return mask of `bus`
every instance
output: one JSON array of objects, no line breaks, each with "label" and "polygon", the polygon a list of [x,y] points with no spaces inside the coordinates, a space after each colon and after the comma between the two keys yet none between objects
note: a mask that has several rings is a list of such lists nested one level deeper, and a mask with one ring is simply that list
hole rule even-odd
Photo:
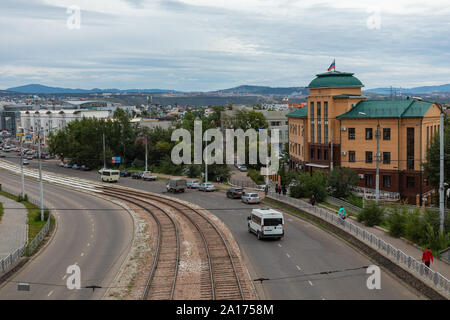
[{"label": "bus", "polygon": [[265,238],[275,238],[280,239],[285,236],[284,223],[284,219],[283,214],[275,210],[268,208],[264,209],[253,209],[251,215],[247,218],[248,222],[248,231],[257,235],[258,240]]},{"label": "bus", "polygon": [[107,169],[103,169],[101,172],[101,180],[104,182],[118,182],[120,177],[120,172],[119,170]]}]

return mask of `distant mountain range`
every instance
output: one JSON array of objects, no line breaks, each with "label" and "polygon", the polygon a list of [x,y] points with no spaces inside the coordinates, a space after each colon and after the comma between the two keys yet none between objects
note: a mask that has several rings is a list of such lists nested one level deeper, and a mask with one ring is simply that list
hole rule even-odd
[{"label": "distant mountain range", "polygon": [[[450,92],[450,84],[445,84],[443,85],[429,86],[425,86],[410,88],[392,88],[392,90],[398,93],[401,89],[401,94],[422,94],[439,93]],[[390,95],[391,91],[391,88],[374,88],[376,89],[370,89],[365,91],[368,92],[377,93],[379,94]]]},{"label": "distant mountain range", "polygon": [[[39,84],[30,84],[28,85],[20,86],[7,89],[8,92],[15,92],[25,94],[81,94],[104,93],[171,93],[182,93],[181,91],[157,89],[128,89],[124,90],[116,89],[100,89],[96,88],[88,90],[84,89],[75,89],[69,88],[51,87]],[[287,96],[292,94],[307,95],[309,90],[305,87],[276,87],[262,86],[242,85],[237,87],[209,92],[203,92],[203,94],[234,94],[238,95],[242,94],[252,95],[283,95]],[[443,84],[445,85],[429,86],[425,86],[410,88],[401,88],[401,90],[402,94],[420,94],[439,93],[450,92],[450,84]],[[364,92],[387,95],[391,95],[391,88],[376,88],[367,90]],[[398,93],[400,88],[392,88],[392,90]]]},{"label": "distant mountain range", "polygon": [[88,90],[84,89],[75,89],[67,88],[51,87],[38,84],[31,84],[22,86],[10,88],[5,91],[9,91],[27,94],[78,94],[101,93],[135,93],[139,92],[150,93],[162,93],[177,92],[172,90],[150,89],[130,89],[126,90],[112,89],[100,89],[96,88]]}]

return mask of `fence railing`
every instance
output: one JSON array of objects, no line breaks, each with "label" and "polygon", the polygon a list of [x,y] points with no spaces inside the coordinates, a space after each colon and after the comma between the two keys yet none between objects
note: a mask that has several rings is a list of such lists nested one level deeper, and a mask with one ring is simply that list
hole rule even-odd
[{"label": "fence railing", "polygon": [[356,214],[358,214],[361,212],[362,208],[356,206],[343,200],[331,196],[327,196],[325,199],[325,201],[333,205],[338,206],[343,206],[350,211]]},{"label": "fence railing", "polygon": [[330,213],[329,210],[320,207],[314,206],[302,200],[269,192],[269,197],[289,204],[295,207],[301,208],[309,213],[324,219],[353,235],[363,242],[390,259],[392,261],[410,271],[418,278],[432,286],[448,298],[450,297],[450,281],[438,272],[431,269],[421,262],[403,252],[375,235],[360,227],[354,224],[350,221],[341,219],[337,214]]},{"label": "fence railing", "polygon": [[[18,263],[22,256],[27,255],[31,255],[36,249],[45,237],[47,234],[50,228],[51,215],[49,215],[45,225],[30,243],[26,243],[19,248],[15,250],[6,257],[0,260],[0,276],[6,272],[12,269]],[[28,201],[33,204],[39,207],[40,206],[40,202],[33,198],[28,197]],[[0,189],[15,196],[16,192],[4,186]],[[28,224],[27,226],[27,240],[28,238]]]}]

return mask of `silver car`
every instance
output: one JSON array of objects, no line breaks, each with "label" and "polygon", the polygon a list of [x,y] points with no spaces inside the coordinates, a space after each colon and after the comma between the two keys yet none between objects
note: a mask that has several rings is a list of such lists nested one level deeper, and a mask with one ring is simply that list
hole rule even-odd
[{"label": "silver car", "polygon": [[204,192],[210,191],[214,191],[216,190],[214,185],[211,183],[202,183],[198,188],[199,191],[206,191]]},{"label": "silver car", "polygon": [[242,202],[249,204],[252,203],[258,203],[260,202],[260,198],[258,193],[246,193],[241,196]]}]

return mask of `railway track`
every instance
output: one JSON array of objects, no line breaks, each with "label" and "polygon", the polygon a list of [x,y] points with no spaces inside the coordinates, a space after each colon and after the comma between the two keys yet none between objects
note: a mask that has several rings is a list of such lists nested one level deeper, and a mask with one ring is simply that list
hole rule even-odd
[{"label": "railway track", "polygon": [[[190,221],[202,238],[207,267],[203,270],[201,278],[201,294],[205,299],[220,300],[241,300],[245,299],[245,294],[239,276],[239,269],[235,263],[235,258],[226,240],[218,228],[200,211],[178,201],[155,195],[112,187],[102,187],[102,190],[108,195],[130,202],[136,202],[140,203],[139,207],[145,207],[145,205],[149,205],[161,211],[157,204],[162,204],[173,209],[174,213]],[[163,215],[155,214],[155,209],[152,214],[162,231],[166,227],[164,226],[170,222],[166,219],[157,220]],[[148,297],[151,297],[152,290],[158,290],[159,283],[152,284],[156,278],[149,277],[148,292]],[[157,264],[162,264],[155,259],[153,268]],[[164,239],[158,241],[158,248]],[[175,288],[177,282],[172,282]],[[167,286],[168,282],[163,285]]]},{"label": "railway track", "polygon": [[123,195],[121,191],[113,190],[109,190],[106,194],[113,197],[132,204],[141,208],[152,215],[158,226],[158,237],[156,250],[153,262],[152,269],[148,278],[142,298],[144,300],[172,300],[174,296],[180,257],[180,245],[178,228],[176,223],[168,213],[154,204],[141,200],[136,197],[128,197]]}]

